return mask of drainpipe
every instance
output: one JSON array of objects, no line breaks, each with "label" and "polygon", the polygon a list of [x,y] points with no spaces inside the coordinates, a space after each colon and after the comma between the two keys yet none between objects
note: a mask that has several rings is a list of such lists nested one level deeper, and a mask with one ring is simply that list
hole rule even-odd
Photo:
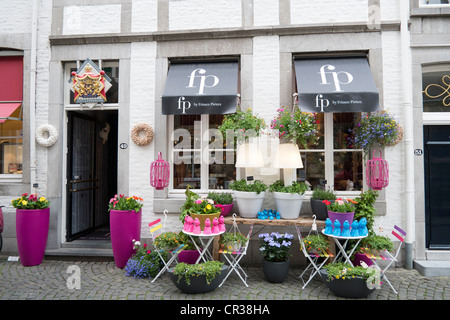
[{"label": "drainpipe", "polygon": [[415,211],[414,186],[414,164],[413,141],[413,130],[414,126],[413,121],[412,90],[412,79],[411,70],[412,66],[411,59],[410,36],[409,29],[409,12],[410,14],[409,0],[400,1],[401,29],[401,56],[402,78],[402,107],[405,119],[404,130],[405,162],[405,199],[405,230],[407,234],[405,240],[405,268],[411,270],[413,267],[413,258],[414,228]]},{"label": "drainpipe", "polygon": [[33,183],[36,183],[36,173],[37,169],[36,158],[35,125],[36,85],[36,67],[37,45],[37,32],[38,10],[38,0],[32,0],[32,11],[31,34],[30,59],[30,80],[29,84],[30,88],[29,95],[30,93],[29,104],[29,132],[30,154],[30,193],[34,193]]}]

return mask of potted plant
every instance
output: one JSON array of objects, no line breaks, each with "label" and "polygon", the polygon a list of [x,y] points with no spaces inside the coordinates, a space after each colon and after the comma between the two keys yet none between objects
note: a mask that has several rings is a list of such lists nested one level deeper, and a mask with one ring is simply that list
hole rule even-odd
[{"label": "potted plant", "polygon": [[221,215],[225,217],[226,216],[230,213],[233,207],[233,197],[231,192],[209,192],[207,198],[213,200],[216,207],[219,207],[221,210]]},{"label": "potted plant", "polygon": [[16,232],[17,242],[20,260],[23,266],[33,266],[41,264],[45,253],[45,249],[47,242],[50,214],[49,201],[44,197],[34,194],[30,194],[24,193],[20,198],[14,199],[11,201],[13,207],[16,208]]},{"label": "potted plant", "polygon": [[223,280],[227,273],[228,266],[221,262],[217,261],[208,261],[203,263],[195,264],[178,263],[174,268],[169,268],[169,274],[172,281],[178,289],[186,293],[203,293],[210,292],[217,288]]},{"label": "potted plant", "polygon": [[310,203],[312,211],[318,220],[325,220],[328,216],[327,207],[325,203],[322,201],[327,200],[331,203],[336,199],[336,194],[332,189],[319,186],[316,186],[313,191],[310,199]]},{"label": "potted plant", "polygon": [[277,232],[269,233],[259,234],[260,244],[260,252],[263,256],[262,263],[263,271],[267,281],[274,283],[280,283],[285,280],[289,272],[290,256],[291,255],[289,251],[292,244],[293,235],[288,233],[281,234]]},{"label": "potted plant", "polygon": [[277,210],[279,212],[282,219],[295,219],[299,217],[303,201],[304,194],[307,189],[307,185],[303,182],[299,182],[295,181],[290,185],[286,186],[284,182],[280,180],[278,180],[269,186],[269,191],[273,193]]},{"label": "potted plant", "polygon": [[157,236],[154,240],[154,244],[155,248],[159,250],[170,251],[175,249],[179,246],[180,246],[179,238],[177,233],[170,231],[166,232],[163,232]]},{"label": "potted plant", "polygon": [[381,111],[369,113],[362,117],[353,130],[350,130],[351,135],[349,139],[354,148],[363,149],[366,156],[368,153],[370,148],[374,146],[389,146],[397,144],[402,139],[403,131],[397,121],[387,111]]},{"label": "potted plant", "polygon": [[222,234],[220,241],[220,244],[224,245],[224,247],[230,251],[239,251],[243,245],[244,247],[248,240],[246,236],[240,232],[236,231],[237,232],[229,232]]},{"label": "potted plant", "polygon": [[329,238],[324,236],[320,234],[311,234],[306,237],[303,240],[304,246],[305,244],[305,249],[310,253],[318,253],[327,252],[330,244]]},{"label": "potted plant", "polygon": [[326,284],[329,290],[337,296],[348,298],[365,298],[377,288],[380,284],[380,274],[378,269],[369,267],[367,268],[360,266],[353,266],[349,264],[341,263],[331,263],[324,266],[320,271],[320,273]]},{"label": "potted plant", "polygon": [[200,226],[202,231],[204,230],[206,218],[212,222],[214,218],[218,218],[221,213],[221,208],[215,206],[213,200],[208,198],[204,199],[200,198],[200,196],[188,189],[191,186],[188,186],[185,192],[186,196],[186,200],[181,209],[180,221],[184,223],[186,215],[190,215],[193,219],[198,218],[200,222]]},{"label": "potted plant", "polygon": [[240,179],[242,180],[235,181],[230,184],[230,189],[234,190],[234,195],[236,199],[237,204],[240,216],[246,218],[256,218],[262,206],[266,190],[268,189],[267,185],[258,180],[253,181],[253,183],[249,183],[244,179]]},{"label": "potted plant", "polygon": [[366,237],[362,239],[354,253],[352,261],[354,265],[361,265],[361,260],[369,266],[373,264],[372,260],[366,256],[366,253],[371,252],[377,253],[385,250],[390,252],[394,251],[394,245],[391,239],[386,236],[377,235],[373,233]]},{"label": "potted plant", "polygon": [[318,122],[314,113],[302,112],[299,108],[295,108],[292,112],[287,106],[286,108],[282,107],[277,110],[278,113],[275,118],[271,121],[270,128],[276,132],[281,142],[292,143],[298,144],[302,148],[306,149],[310,146],[317,144],[318,140]]},{"label": "potted plant", "polygon": [[253,114],[251,108],[248,108],[247,111],[238,110],[234,113],[228,114],[225,115],[221,125],[217,129],[222,133],[223,137],[227,137],[227,134],[231,134],[234,138],[232,143],[235,143],[235,140],[242,142],[244,141],[245,137],[250,135],[259,136],[262,130],[265,129],[266,125],[263,119],[258,116]]},{"label": "potted plant", "polygon": [[115,263],[118,268],[124,268],[127,262],[134,252],[131,245],[133,239],[140,242],[143,200],[143,199],[136,196],[127,197],[123,194],[119,195],[116,194],[110,201],[108,207],[110,214],[110,224],[111,242]]},{"label": "potted plant", "polygon": [[[142,279],[141,278],[155,277],[164,266],[164,264],[159,254],[155,251],[150,251],[146,243],[142,245],[139,241],[133,241],[133,249],[136,253],[128,260],[126,265],[124,268],[126,276]],[[161,252],[162,259],[168,260],[168,252]]]},{"label": "potted plant", "polygon": [[177,234],[179,244],[184,244],[183,250],[178,254],[178,258],[179,262],[183,262],[189,264],[195,264],[197,260],[199,257],[200,253],[196,248],[193,242],[190,237],[181,231]]},{"label": "potted plant", "polygon": [[350,225],[353,221],[355,208],[354,205],[358,203],[351,199],[346,199],[338,198],[332,203],[327,200],[322,201],[327,205],[328,216],[333,224],[337,220],[339,221],[341,229],[342,230],[344,222],[348,221]]}]

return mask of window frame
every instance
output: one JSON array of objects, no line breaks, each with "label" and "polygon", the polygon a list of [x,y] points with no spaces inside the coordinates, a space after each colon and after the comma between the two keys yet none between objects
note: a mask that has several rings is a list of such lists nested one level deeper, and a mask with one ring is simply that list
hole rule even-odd
[{"label": "window frame", "polygon": [[[423,92],[421,96],[422,102],[422,107],[423,125],[448,125],[450,122],[450,106],[449,108],[449,112],[423,112]],[[450,63],[443,63],[439,64],[427,65],[422,66],[421,75],[422,76],[421,83],[423,84],[423,75],[426,73],[437,72],[443,72],[448,71],[450,75]],[[421,90],[423,90],[423,85],[421,86]]]}]

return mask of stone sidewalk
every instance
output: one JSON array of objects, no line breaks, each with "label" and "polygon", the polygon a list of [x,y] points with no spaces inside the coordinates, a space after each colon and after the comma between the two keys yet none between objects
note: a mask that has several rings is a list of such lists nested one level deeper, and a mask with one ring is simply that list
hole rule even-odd
[{"label": "stone sidewalk", "polygon": [[[332,294],[318,277],[311,281],[309,285],[302,291],[302,281],[298,278],[303,269],[298,268],[292,268],[286,281],[280,284],[269,283],[265,280],[262,269],[257,267],[244,267],[249,276],[247,288],[235,274],[231,275],[223,286],[207,294],[185,294],[178,290],[166,274],[151,284],[151,279],[137,279],[125,276],[124,270],[117,268],[111,258],[46,257],[41,265],[32,267],[24,267],[18,262],[7,261],[8,256],[0,255],[0,300],[159,300],[176,300],[183,301],[206,300],[223,300],[232,301],[255,300],[346,300]],[[450,300],[450,277],[424,277],[416,270],[407,270],[399,268],[393,268],[387,275],[391,282],[398,291],[398,296],[385,284],[368,296],[366,300]],[[73,280],[79,271],[79,283]]]}]

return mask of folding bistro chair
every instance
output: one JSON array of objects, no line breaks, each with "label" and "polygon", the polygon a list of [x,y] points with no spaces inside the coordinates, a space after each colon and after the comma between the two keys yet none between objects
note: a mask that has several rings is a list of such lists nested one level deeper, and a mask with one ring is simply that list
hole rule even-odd
[{"label": "folding bistro chair", "polygon": [[[313,252],[308,252],[305,245],[304,240],[299,229],[299,225],[295,225],[301,247],[301,250],[307,259],[309,263],[305,269],[299,277],[302,279],[303,284],[302,291],[306,287],[313,278],[319,273],[320,269],[324,266],[328,259],[333,257],[334,255],[327,250],[324,250],[320,252],[315,251]],[[315,214],[314,219],[312,227],[308,234],[309,236],[313,231],[315,235],[320,235],[317,231],[317,227],[315,223]],[[305,283],[303,276],[310,270],[310,274],[308,279]],[[320,263],[319,259],[323,259]]]},{"label": "folding bistro chair", "polygon": [[[166,271],[177,258],[179,253],[183,250],[185,245],[182,244],[174,250],[169,251],[162,249],[157,249],[155,246],[155,250],[163,262],[164,266],[160,271],[154,278],[152,281],[152,283],[161,275]],[[149,223],[150,231],[152,237],[153,243],[158,236],[164,232],[164,226],[165,225],[167,216],[166,217],[167,210],[164,210],[164,224],[162,224],[161,219],[154,220],[153,222]],[[162,254],[163,252],[167,252],[170,258],[166,262]]]},{"label": "folding bistro chair", "polygon": [[[239,264],[240,261],[246,253],[249,245],[253,226],[251,223],[249,231],[246,237],[247,239],[246,244],[237,251],[231,251],[222,245],[219,250],[219,254],[222,254],[229,264],[229,269],[227,274],[219,286],[220,288],[226,280],[233,271],[237,274],[244,284],[248,287],[247,280],[246,282],[248,276]],[[232,228],[230,228],[230,232],[240,232],[235,221],[235,214],[232,215],[234,220]]]},{"label": "folding bistro chair", "polygon": [[[400,239],[400,244],[396,250],[395,255],[386,250],[380,251],[376,251],[370,250],[366,248],[361,248],[363,252],[367,257],[371,259],[374,264],[380,269],[380,275],[384,281],[386,281],[394,292],[398,295],[398,293],[388,279],[386,275],[386,272],[393,263],[398,261],[397,259],[399,255],[402,244],[406,236],[406,232],[396,225],[394,225],[394,229],[392,233],[399,241]],[[381,261],[379,260],[390,261],[385,268],[381,269],[377,262],[377,261]]]}]

